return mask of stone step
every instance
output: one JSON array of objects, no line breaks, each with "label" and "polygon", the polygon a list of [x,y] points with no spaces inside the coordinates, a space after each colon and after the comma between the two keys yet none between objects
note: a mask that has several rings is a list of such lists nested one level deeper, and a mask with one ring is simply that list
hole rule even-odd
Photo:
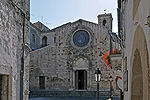
[{"label": "stone step", "polygon": [[[45,97],[58,96],[62,96],[64,97],[69,96],[67,97],[72,96],[76,96],[80,97],[85,96],[96,97],[96,91],[30,91],[30,96],[36,97],[40,96],[41,97]],[[110,92],[111,91],[99,91],[99,95],[102,96],[109,96]],[[119,96],[119,92],[115,92],[117,93],[113,93],[114,96]]]}]

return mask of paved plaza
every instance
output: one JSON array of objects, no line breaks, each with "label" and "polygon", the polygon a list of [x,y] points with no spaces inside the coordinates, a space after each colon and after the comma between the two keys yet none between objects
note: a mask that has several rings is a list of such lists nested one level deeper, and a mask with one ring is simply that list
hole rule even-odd
[{"label": "paved plaza", "polygon": [[[33,97],[28,100],[97,100],[97,98],[93,97]],[[107,97],[99,97],[99,100],[106,100]],[[114,97],[113,100],[120,100],[120,98],[118,97]]]}]

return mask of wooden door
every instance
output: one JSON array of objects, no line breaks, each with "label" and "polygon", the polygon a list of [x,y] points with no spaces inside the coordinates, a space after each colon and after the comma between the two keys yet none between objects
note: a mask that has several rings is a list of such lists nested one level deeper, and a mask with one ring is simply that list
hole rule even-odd
[{"label": "wooden door", "polygon": [[81,90],[88,88],[87,87],[87,72],[84,70],[79,70],[75,71],[75,88]]},{"label": "wooden door", "polygon": [[0,100],[2,100],[2,75],[0,75]]},{"label": "wooden door", "polygon": [[78,89],[78,71],[75,71],[75,89]]},{"label": "wooden door", "polygon": [[85,69],[84,74],[84,89],[87,89],[87,71]]},{"label": "wooden door", "polygon": [[45,76],[39,76],[39,89],[45,89]]}]

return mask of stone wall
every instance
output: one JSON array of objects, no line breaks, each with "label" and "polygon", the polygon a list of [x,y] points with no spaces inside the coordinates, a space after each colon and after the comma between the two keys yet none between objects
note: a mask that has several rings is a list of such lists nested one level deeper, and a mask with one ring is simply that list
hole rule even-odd
[{"label": "stone wall", "polygon": [[[0,73],[3,77],[3,81],[5,81],[9,83],[4,83],[5,87],[9,88],[8,89],[8,93],[6,94],[2,94],[2,100],[6,100],[6,98],[9,98],[9,100],[20,100],[20,71],[22,62],[21,61],[22,54],[23,36],[23,15],[22,15],[20,10],[22,10],[25,14],[26,18],[25,19],[25,44],[28,45],[30,44],[29,31],[29,25],[30,13],[29,15],[30,5],[29,0],[22,1],[18,0],[1,0],[0,3],[0,52]],[[28,74],[29,58],[29,50],[28,46],[25,46],[25,55],[24,60],[25,58],[24,73],[24,90],[28,90],[29,88],[29,83],[28,85],[29,78]],[[28,100],[28,96],[27,94],[25,95],[24,93],[24,99],[27,100]],[[6,75],[8,75],[8,76],[6,79]]]},{"label": "stone wall", "polygon": [[36,29],[33,24],[30,23],[30,46],[31,50],[35,50],[40,48],[41,47],[40,42],[40,35],[39,37],[40,30]]}]

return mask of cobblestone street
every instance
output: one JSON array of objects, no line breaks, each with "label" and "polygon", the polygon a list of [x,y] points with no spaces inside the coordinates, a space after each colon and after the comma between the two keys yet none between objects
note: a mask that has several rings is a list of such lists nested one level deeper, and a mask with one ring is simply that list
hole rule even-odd
[{"label": "cobblestone street", "polygon": [[[96,98],[92,97],[33,97],[28,100],[98,100]],[[98,99],[102,100],[106,100],[107,97],[101,97]],[[120,100],[119,97],[114,97],[113,100]]]}]

